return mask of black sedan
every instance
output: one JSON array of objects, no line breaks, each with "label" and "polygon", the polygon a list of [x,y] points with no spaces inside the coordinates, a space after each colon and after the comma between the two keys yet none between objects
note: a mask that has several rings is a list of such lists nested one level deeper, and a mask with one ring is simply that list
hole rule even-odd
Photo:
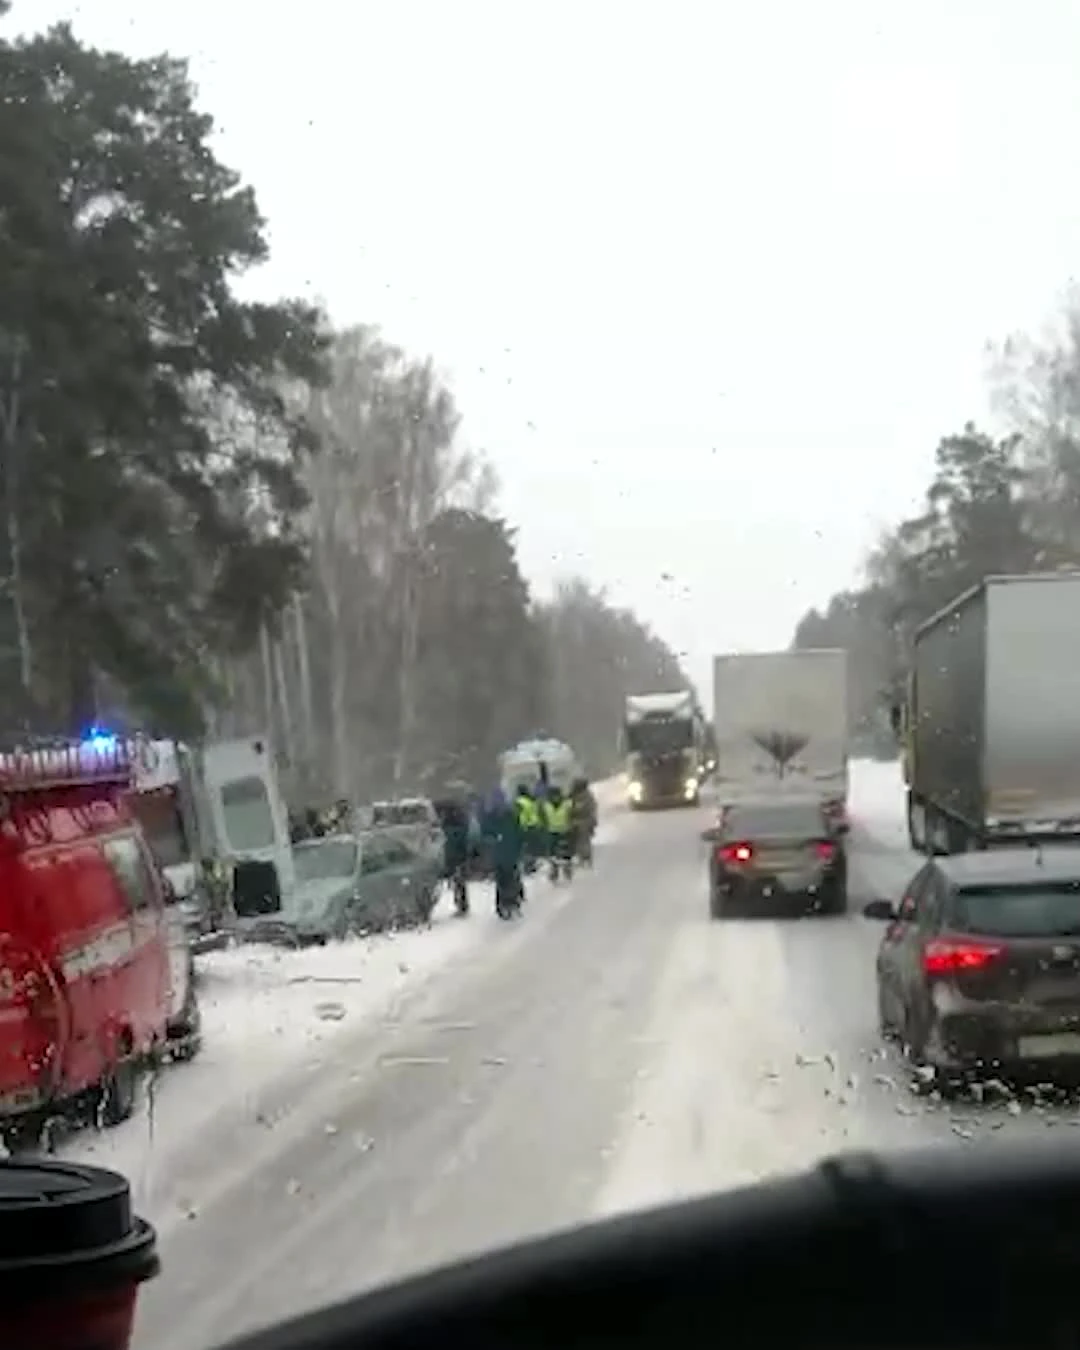
[{"label": "black sedan", "polygon": [[709,858],[710,914],[715,919],[741,912],[763,912],[767,907],[843,913],[847,904],[847,868],[843,841],[837,838],[818,800],[781,797],[732,805],[725,810],[718,825],[702,835],[712,845]]},{"label": "black sedan", "polygon": [[1080,1071],[1080,848],[1070,844],[1041,847],[1016,847],[931,859],[917,871],[898,902],[875,900],[864,908],[865,916],[887,922],[876,960],[879,1022],[883,1036],[900,1040],[916,1068],[916,1084],[947,1085],[973,1077],[1035,1070],[1040,1077]]}]

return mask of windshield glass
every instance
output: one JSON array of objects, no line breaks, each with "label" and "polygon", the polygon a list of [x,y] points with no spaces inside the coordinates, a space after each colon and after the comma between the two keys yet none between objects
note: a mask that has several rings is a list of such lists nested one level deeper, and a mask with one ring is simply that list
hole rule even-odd
[{"label": "windshield glass", "polygon": [[133,808],[152,854],[160,867],[164,868],[177,866],[191,862],[192,858],[179,801],[174,789],[163,789],[158,791],[132,794]]},{"label": "windshield glass", "polygon": [[966,888],[957,892],[953,898],[950,925],[959,931],[1006,937],[1050,937],[1080,934],[1080,882],[1052,885],[1008,887]]},{"label": "windshield glass", "polygon": [[[277,5],[201,0],[0,0],[0,743],[26,752],[0,772],[59,775],[70,739],[124,749],[111,771],[76,750],[77,784],[0,794],[0,842],[25,854],[26,894],[0,875],[0,942],[55,957],[56,980],[27,1011],[0,1003],[0,1135],[47,1157],[116,1167],[160,1237],[162,1272],[139,1297],[132,1350],[210,1350],[255,1328],[506,1241],[802,1169],[840,1152],[1078,1138],[1080,1094],[1050,1091],[1080,1031],[1080,979],[1069,958],[947,932],[943,879],[1040,875],[977,869],[1005,826],[1068,826],[1080,793],[1080,0],[542,5],[539,0]],[[1072,938],[1077,897],[1049,888],[965,898],[968,931]],[[182,772],[185,816],[129,793]],[[596,812],[549,800],[580,776],[591,782]],[[104,864],[143,820],[121,889]],[[985,976],[956,982],[982,1007],[951,1004],[950,973],[984,961]],[[151,850],[186,896],[165,913]],[[451,796],[465,814],[433,829],[429,802]]]},{"label": "windshield glass", "polygon": [[763,836],[772,836],[801,839],[811,839],[821,836],[825,829],[821,808],[815,803],[740,805],[729,810],[725,817],[724,830],[728,836],[752,839]]},{"label": "windshield glass", "polygon": [[693,740],[693,726],[687,719],[657,719],[628,725],[626,729],[627,746],[631,752],[646,755],[660,755],[674,753],[691,747]]},{"label": "windshield glass", "polygon": [[356,869],[357,846],[354,841],[333,839],[299,846],[294,851],[297,883],[352,877]]}]

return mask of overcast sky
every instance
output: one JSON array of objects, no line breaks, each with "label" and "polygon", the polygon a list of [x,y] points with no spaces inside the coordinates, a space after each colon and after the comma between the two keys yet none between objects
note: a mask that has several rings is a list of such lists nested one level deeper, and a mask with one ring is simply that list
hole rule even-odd
[{"label": "overcast sky", "polygon": [[877,530],[911,508],[924,485],[937,437],[986,412],[985,344],[1017,328],[1037,329],[1053,311],[1080,254],[1080,5],[1074,0],[701,0],[314,0],[274,6],[252,0],[15,0],[14,18],[29,26],[69,17],[82,38],[140,55],[163,49],[190,57],[203,104],[221,125],[220,153],[253,183],[270,224],[273,257],[261,285],[325,298],[336,321],[379,322],[394,341],[436,358],[451,380],[465,418],[463,434],[495,462],[527,575],[540,587],[576,569],[651,622],[704,686],[712,651],[785,645],[802,610],[852,581]]}]

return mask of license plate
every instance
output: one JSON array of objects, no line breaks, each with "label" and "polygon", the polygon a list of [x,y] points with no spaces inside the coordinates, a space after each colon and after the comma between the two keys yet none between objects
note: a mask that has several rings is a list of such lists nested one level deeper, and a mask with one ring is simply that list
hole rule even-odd
[{"label": "license plate", "polygon": [[1056,1033],[1018,1038],[1018,1050],[1021,1057],[1031,1059],[1053,1058],[1059,1056],[1080,1056],[1080,1033]]},{"label": "license plate", "polygon": [[800,852],[764,852],[758,856],[758,866],[763,869],[779,873],[787,873],[804,870],[806,866],[806,857]]}]

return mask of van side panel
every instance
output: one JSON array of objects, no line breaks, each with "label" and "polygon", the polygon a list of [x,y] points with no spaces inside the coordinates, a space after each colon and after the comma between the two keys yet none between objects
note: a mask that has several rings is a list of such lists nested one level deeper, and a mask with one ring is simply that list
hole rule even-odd
[{"label": "van side panel", "polygon": [[121,790],[111,797],[75,785],[13,799],[10,817],[0,824],[0,1117],[44,1107],[99,1085],[129,1048],[142,1053],[165,1035],[169,1006],[168,951],[162,892],[138,828],[131,819]]},{"label": "van side panel", "polygon": [[42,897],[29,889],[20,857],[5,839],[0,857],[0,1114],[9,1114],[37,1107],[63,1090],[64,1062],[71,1039],[68,1010],[47,957],[40,929],[36,929]]},{"label": "van side panel", "polygon": [[89,839],[71,847],[26,855],[24,859],[27,875],[47,926],[42,936],[50,962],[66,995],[72,1030],[63,1058],[63,1089],[66,1096],[92,1086],[101,1078],[111,1057],[112,1015],[118,996],[115,972],[118,963],[131,960],[131,928],[118,905],[115,890],[99,846]]}]

